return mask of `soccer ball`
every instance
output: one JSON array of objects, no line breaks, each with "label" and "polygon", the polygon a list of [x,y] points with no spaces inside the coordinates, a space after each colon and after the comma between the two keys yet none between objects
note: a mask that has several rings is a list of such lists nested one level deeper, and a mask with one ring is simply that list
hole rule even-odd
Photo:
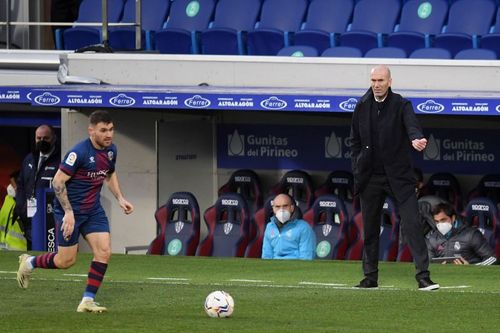
[{"label": "soccer ball", "polygon": [[230,294],[223,291],[214,291],[209,294],[206,298],[204,305],[204,309],[208,316],[213,318],[217,318],[228,317],[233,313],[234,307],[234,301]]}]

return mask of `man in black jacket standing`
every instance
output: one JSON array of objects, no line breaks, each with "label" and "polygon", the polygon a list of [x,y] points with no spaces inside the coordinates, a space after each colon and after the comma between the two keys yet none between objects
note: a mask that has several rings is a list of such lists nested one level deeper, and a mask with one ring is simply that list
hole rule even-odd
[{"label": "man in black jacket standing", "polygon": [[428,269],[429,261],[426,244],[418,214],[418,208],[411,156],[412,147],[418,151],[425,149],[427,142],[413,110],[411,103],[400,95],[392,92],[391,87],[392,80],[389,68],[379,64],[372,69],[370,75],[371,87],[359,101],[352,116],[351,133],[352,165],[355,182],[355,191],[360,197],[363,220],[364,238],[363,269],[365,278],[355,287],[364,288],[378,288],[378,261],[381,214],[386,196],[393,197],[398,207],[402,222],[402,232],[411,250],[416,266],[416,278],[419,290],[438,290],[439,285],[431,281]]},{"label": "man in black jacket standing", "polygon": [[33,152],[28,154],[23,160],[20,173],[17,182],[16,201],[15,214],[20,218],[27,242],[28,250],[31,250],[32,241],[31,234],[31,220],[36,211],[36,190],[43,188],[50,188],[52,180],[59,167],[60,159],[60,154],[56,142],[57,137],[53,128],[48,125],[40,125],[35,132],[35,148]]}]

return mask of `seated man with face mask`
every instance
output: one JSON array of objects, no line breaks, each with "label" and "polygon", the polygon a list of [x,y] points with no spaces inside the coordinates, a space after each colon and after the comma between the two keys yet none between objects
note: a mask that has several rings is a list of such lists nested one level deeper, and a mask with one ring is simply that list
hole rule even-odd
[{"label": "seated man with face mask", "polygon": [[475,227],[465,225],[458,217],[452,205],[448,203],[440,203],[433,208],[432,215],[438,229],[431,232],[427,240],[427,244],[429,253],[429,258],[434,262],[461,264],[492,265],[498,262],[492,249],[482,234],[480,230]]},{"label": "seated man with face mask", "polygon": [[316,243],[314,233],[311,227],[306,221],[297,218],[297,211],[293,199],[287,194],[279,194],[273,200],[272,205],[274,214],[271,218],[271,221],[267,224],[264,236],[262,254],[262,259],[293,259],[312,260],[314,256],[314,252]]}]

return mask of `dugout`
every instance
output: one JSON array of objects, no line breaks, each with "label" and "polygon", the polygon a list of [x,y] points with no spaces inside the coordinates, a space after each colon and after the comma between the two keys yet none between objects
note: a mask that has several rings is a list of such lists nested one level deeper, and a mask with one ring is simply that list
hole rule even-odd
[{"label": "dugout", "polygon": [[[425,171],[426,180],[430,174],[441,171],[450,171],[460,179],[465,195],[485,173],[498,173],[500,150],[495,143],[500,127],[500,81],[498,77],[500,62],[456,60],[248,57],[191,55],[121,54],[86,54],[62,53],[54,56],[66,70],[59,75],[73,84],[58,85],[56,69],[30,75],[11,68],[7,76],[2,75],[0,96],[2,112],[60,110],[62,151],[87,136],[87,115],[96,108],[109,108],[116,123],[116,143],[118,147],[118,171],[123,192],[137,208],[132,216],[123,216],[108,190],[103,191],[103,203],[110,217],[114,252],[123,252],[125,247],[148,244],[155,236],[154,212],[174,191],[192,191],[197,198],[202,211],[215,202],[217,190],[237,168],[252,168],[262,177],[265,192],[289,169],[302,169],[311,173],[315,185],[320,185],[329,171],[350,169],[346,146],[351,113],[357,98],[369,87],[369,70],[374,64],[385,63],[391,67],[394,90],[411,99],[433,150],[425,157],[421,156],[415,163]],[[244,138],[245,151],[231,148],[233,138]],[[102,84],[81,84],[97,80]]]}]

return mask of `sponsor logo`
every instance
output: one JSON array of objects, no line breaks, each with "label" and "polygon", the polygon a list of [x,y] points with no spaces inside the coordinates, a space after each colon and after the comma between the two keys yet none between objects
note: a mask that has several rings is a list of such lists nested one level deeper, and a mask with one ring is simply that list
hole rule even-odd
[{"label": "sponsor logo", "polygon": [[66,164],[70,166],[73,166],[77,159],[77,154],[74,152],[70,152],[72,153],[69,153],[65,161]]},{"label": "sponsor logo", "polygon": [[424,151],[423,159],[426,160],[435,160],[433,161],[441,160],[441,152],[440,139],[436,139],[432,133],[429,137],[427,145],[425,150]]},{"label": "sponsor logo", "polygon": [[245,137],[244,135],[240,135],[237,129],[235,129],[233,133],[234,134],[228,135],[228,156],[245,156]]},{"label": "sponsor logo", "polygon": [[319,242],[316,248],[316,253],[319,258],[325,258],[329,254],[331,250],[331,246],[330,242],[324,240],[320,242]]},{"label": "sponsor logo", "polygon": [[106,169],[105,170],[101,170],[93,172],[87,172],[87,177],[91,178],[92,179],[105,178],[110,170]]},{"label": "sponsor logo", "polygon": [[461,247],[460,242],[456,241],[454,244],[454,249],[458,251],[459,249],[460,251]]},{"label": "sponsor logo", "polygon": [[456,103],[452,103],[452,112],[487,112],[489,111],[489,107],[488,103],[473,103],[473,105],[468,104],[470,103],[464,102],[454,102]]},{"label": "sponsor logo", "polygon": [[484,184],[485,187],[496,188],[500,187],[500,182],[492,181],[485,181]]},{"label": "sponsor logo", "polygon": [[417,106],[417,110],[424,113],[438,113],[444,111],[444,105],[438,103],[433,100],[428,100],[423,103],[418,104]]},{"label": "sponsor logo", "polygon": [[175,231],[176,233],[180,233],[184,227],[184,222],[180,221],[179,221],[175,223],[174,228],[175,226]]},{"label": "sponsor logo", "polygon": [[248,98],[242,99],[238,101],[239,100],[235,100],[232,98],[218,98],[217,106],[222,107],[248,107],[253,107],[254,103],[252,99]]},{"label": "sponsor logo", "polygon": [[329,235],[332,230],[332,225],[328,224],[324,224],[322,227],[322,233],[324,237],[325,235],[325,237]]},{"label": "sponsor logo", "polygon": [[330,109],[331,105],[329,100],[322,100],[312,101],[308,99],[296,99],[294,102],[294,107],[297,109]]},{"label": "sponsor logo", "polygon": [[222,205],[229,206],[238,206],[239,203],[238,200],[230,199],[222,199],[221,202]]},{"label": "sponsor logo", "polygon": [[199,95],[195,95],[185,100],[184,103],[187,107],[199,109],[203,108],[207,108],[211,104],[210,100],[207,99],[202,97]]},{"label": "sponsor logo", "polygon": [[486,212],[490,210],[490,207],[488,205],[474,204],[472,206],[472,210],[475,211],[486,211]]},{"label": "sponsor logo", "polygon": [[67,99],[68,104],[85,104],[92,105],[103,104],[103,101],[101,97],[92,97],[88,98],[80,96],[68,96],[68,101]]},{"label": "sponsor logo", "polygon": [[339,178],[335,177],[331,179],[331,182],[334,184],[347,184],[349,183],[349,179],[347,178]]},{"label": "sponsor logo", "polygon": [[275,96],[272,96],[267,99],[261,101],[260,106],[264,108],[265,109],[275,110],[284,109],[287,105],[286,101],[282,100]]},{"label": "sponsor logo", "polygon": [[89,158],[89,162],[91,163],[95,163],[95,157],[94,156],[90,156]]},{"label": "sponsor logo", "polygon": [[49,228],[51,229],[47,230],[47,251],[50,252],[55,252],[55,228]]},{"label": "sponsor logo", "polygon": [[108,154],[108,160],[111,161],[112,161],[112,160],[114,156],[114,155],[113,151],[108,151],[107,156]]},{"label": "sponsor logo", "polygon": [[286,180],[288,183],[302,184],[304,183],[304,179],[300,177],[287,177]]},{"label": "sponsor logo", "polygon": [[230,233],[233,227],[233,224],[229,222],[228,222],[224,224],[224,232],[227,236]]},{"label": "sponsor logo", "polygon": [[334,201],[320,201],[319,204],[320,207],[336,207],[336,202]]},{"label": "sponsor logo", "polygon": [[136,103],[135,99],[122,93],[110,98],[109,103],[113,105],[113,106],[122,107],[128,107],[133,105]]},{"label": "sponsor logo", "polygon": [[41,95],[39,95],[34,98],[35,103],[42,105],[55,105],[59,103],[60,102],[60,98],[54,95],[53,95],[49,92],[45,92]]},{"label": "sponsor logo", "polygon": [[0,100],[18,100],[22,97],[21,96],[19,91],[8,91],[5,93],[0,93]]},{"label": "sponsor logo", "polygon": [[190,1],[186,7],[186,15],[189,17],[194,17],[199,13],[200,7],[200,3],[197,1]]},{"label": "sponsor logo", "polygon": [[353,112],[357,103],[358,102],[356,98],[349,98],[348,100],[344,101],[343,101],[339,104],[339,108],[344,111],[351,112]]},{"label": "sponsor logo", "polygon": [[500,104],[496,106],[495,110],[500,113]]},{"label": "sponsor logo", "polygon": [[383,207],[383,209],[388,209],[389,207],[389,206],[388,202],[384,202]]},{"label": "sponsor logo", "polygon": [[235,182],[247,182],[247,183],[251,182],[251,177],[245,176],[235,176],[234,179]]},{"label": "sponsor logo", "polygon": [[172,200],[172,204],[177,205],[189,205],[189,200],[187,199],[173,198]]},{"label": "sponsor logo", "polygon": [[178,255],[182,248],[182,242],[178,239],[174,239],[170,241],[167,248],[167,251],[169,255],[173,256]]}]

